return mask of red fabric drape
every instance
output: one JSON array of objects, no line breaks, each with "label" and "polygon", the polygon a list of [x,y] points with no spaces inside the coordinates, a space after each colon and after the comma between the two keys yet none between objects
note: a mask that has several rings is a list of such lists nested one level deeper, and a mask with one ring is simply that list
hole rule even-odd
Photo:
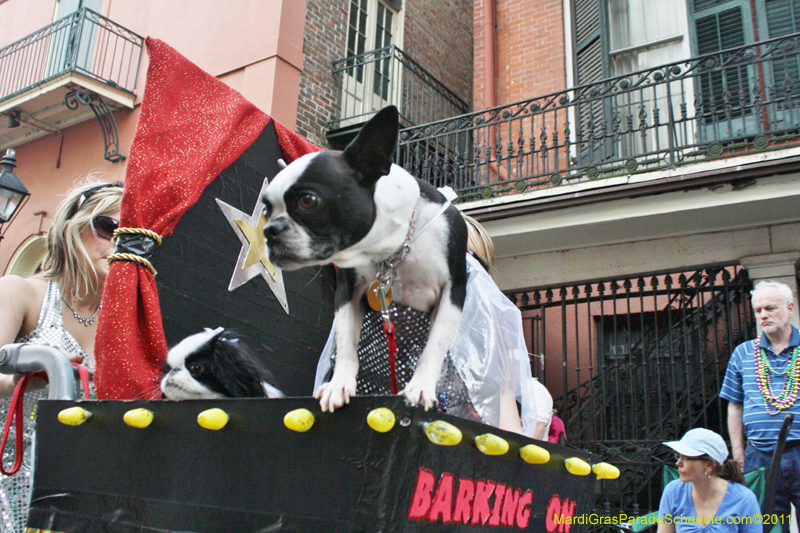
[{"label": "red fabric drape", "polygon": [[[200,69],[162,41],[148,37],[146,43],[150,61],[140,115],[130,152],[121,211],[120,227],[147,228],[163,236],[169,235],[185,211],[195,203],[209,183],[240,156],[255,140],[271,119],[234,90]],[[167,349],[155,280],[147,269],[130,262],[116,261],[111,264],[103,295],[95,346],[96,363],[95,384],[98,397],[102,399],[160,399],[159,377]],[[276,132],[287,162],[319,148],[276,122]],[[157,249],[153,265],[158,268]]]}]

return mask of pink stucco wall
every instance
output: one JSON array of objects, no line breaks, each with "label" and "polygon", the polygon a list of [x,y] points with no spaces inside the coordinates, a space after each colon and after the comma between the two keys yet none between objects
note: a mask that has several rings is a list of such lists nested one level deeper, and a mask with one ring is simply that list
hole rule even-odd
[{"label": "pink stucco wall", "polygon": [[[303,39],[306,0],[267,0],[253,1],[233,0],[225,2],[174,0],[167,2],[152,0],[104,0],[99,14],[143,37],[151,36],[163,40],[196,64],[241,93],[263,111],[290,128],[295,128],[301,70],[303,66]],[[16,172],[31,193],[30,199],[11,226],[0,244],[0,274],[4,271],[13,253],[28,236],[49,228],[50,220],[33,214],[45,210],[50,217],[67,189],[78,180],[93,172],[107,180],[125,179],[126,161],[111,163],[103,159],[104,147],[102,132],[96,120],[92,119],[61,132],[16,147],[18,164]],[[0,35],[0,49],[52,23],[57,0],[7,0],[0,3],[0,21],[16,21],[5,25]],[[136,108],[114,112],[120,136],[120,152],[127,155],[135,131],[148,63],[147,55],[143,52],[137,87]],[[6,122],[0,117],[0,128]]]}]

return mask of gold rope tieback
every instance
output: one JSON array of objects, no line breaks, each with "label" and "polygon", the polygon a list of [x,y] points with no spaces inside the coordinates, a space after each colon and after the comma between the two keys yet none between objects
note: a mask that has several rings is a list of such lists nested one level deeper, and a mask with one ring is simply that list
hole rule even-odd
[{"label": "gold rope tieback", "polygon": [[113,234],[113,239],[116,239],[119,235],[124,234],[142,234],[147,236],[153,239],[157,244],[157,245],[161,245],[162,239],[160,235],[153,231],[148,229],[142,228],[132,228],[125,227],[121,228],[117,228]]},{"label": "gold rope tieback", "polygon": [[[145,267],[155,276],[157,272],[150,261],[145,258],[135,254],[123,252],[116,252],[108,257],[109,264],[114,261],[122,261],[133,262]],[[141,234],[150,238],[159,245],[163,242],[160,235],[148,229],[142,228],[125,228],[118,228],[114,231],[112,239],[116,240],[121,234]]]}]

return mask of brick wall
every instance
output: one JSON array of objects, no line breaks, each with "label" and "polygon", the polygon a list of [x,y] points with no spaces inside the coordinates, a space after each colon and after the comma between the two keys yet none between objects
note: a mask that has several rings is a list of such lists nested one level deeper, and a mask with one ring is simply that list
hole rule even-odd
[{"label": "brick wall", "polygon": [[345,56],[346,52],[347,23],[349,0],[307,0],[304,42],[303,46],[304,60],[303,70],[301,74],[297,121],[297,132],[322,147],[327,147],[325,136],[328,121],[334,118],[337,110],[338,100],[335,79],[332,73],[332,62]]},{"label": "brick wall", "polygon": [[[496,46],[496,79],[495,83],[496,105],[502,105],[543,95],[566,88],[563,13],[562,0],[495,0]],[[484,51],[484,2],[489,0],[474,0],[474,23],[475,46],[474,51],[474,108],[479,109],[485,107]]]},{"label": "brick wall", "polygon": [[471,0],[404,0],[405,20],[403,50],[470,106],[472,101],[472,64],[473,60],[472,27],[473,12]]},{"label": "brick wall", "polygon": [[[404,32],[402,49],[433,75],[469,104],[472,98],[472,0],[403,0]],[[301,75],[297,122],[297,132],[320,146],[327,147],[325,136],[328,122],[336,117],[339,98],[331,62],[345,57],[349,0],[308,0],[303,48],[304,56],[304,67]]]}]

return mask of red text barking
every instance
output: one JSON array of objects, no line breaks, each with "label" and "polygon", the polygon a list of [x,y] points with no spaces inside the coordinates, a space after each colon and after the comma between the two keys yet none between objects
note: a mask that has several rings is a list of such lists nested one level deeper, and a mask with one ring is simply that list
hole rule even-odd
[{"label": "red text barking", "polygon": [[415,489],[408,512],[408,519],[412,521],[426,521],[435,523],[440,520],[445,524],[457,523],[493,527],[504,526],[525,529],[529,524],[533,494],[530,490],[523,492],[519,489],[489,480],[473,480],[465,478],[456,479],[451,473],[443,473],[437,482],[432,471],[420,467]]}]

